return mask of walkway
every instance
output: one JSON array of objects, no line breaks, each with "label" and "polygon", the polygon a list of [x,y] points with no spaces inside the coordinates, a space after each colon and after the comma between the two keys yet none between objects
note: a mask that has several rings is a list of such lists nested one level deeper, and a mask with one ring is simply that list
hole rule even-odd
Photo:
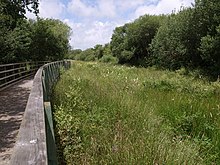
[{"label": "walkway", "polygon": [[18,132],[22,119],[25,109],[28,98],[33,82],[34,81],[30,78],[31,79],[25,79],[13,86],[5,89],[6,90],[0,91],[0,165],[7,165],[9,164],[10,156],[11,156]]}]

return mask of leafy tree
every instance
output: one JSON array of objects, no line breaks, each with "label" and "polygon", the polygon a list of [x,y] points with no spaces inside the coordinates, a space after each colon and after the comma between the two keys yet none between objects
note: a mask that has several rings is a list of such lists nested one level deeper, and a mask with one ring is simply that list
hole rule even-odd
[{"label": "leafy tree", "polygon": [[172,69],[177,69],[183,66],[191,68],[202,68],[210,71],[214,68],[218,70],[218,54],[217,56],[218,48],[218,27],[220,23],[220,1],[214,0],[206,1],[208,0],[197,0],[193,8],[184,9],[175,15],[174,14],[168,17],[167,21],[159,28],[158,32],[153,41],[151,45],[152,55],[152,63],[160,66]]},{"label": "leafy tree", "polygon": [[70,49],[68,38],[69,40],[70,32],[70,27],[62,22],[58,20],[48,19],[38,19],[38,21],[33,21],[31,24],[32,32],[31,39],[32,39],[30,52],[33,59],[36,60],[59,60],[64,58],[64,56],[68,53],[69,47]]},{"label": "leafy tree", "polygon": [[36,15],[38,12],[38,0],[1,0],[0,3],[0,46],[1,44],[0,51],[0,63],[5,63],[23,61],[27,60],[28,49],[31,41],[30,40],[30,30],[29,25],[25,18],[26,9],[35,13]]},{"label": "leafy tree", "polygon": [[108,43],[104,45],[103,50],[103,55],[108,55],[113,56],[112,53],[111,48],[109,43]]},{"label": "leafy tree", "polygon": [[217,34],[213,35],[214,36],[208,35],[206,36],[201,39],[201,45],[199,49],[201,53],[201,55],[203,59],[207,65],[208,68],[205,69],[210,69],[208,70],[212,71],[212,75],[217,76],[219,76],[220,66],[220,25],[216,28]]},{"label": "leafy tree", "polygon": [[21,19],[24,19],[25,17],[26,10],[27,10],[36,14],[36,16],[39,12],[38,7],[39,3],[38,0],[1,0],[0,3],[0,24],[1,26],[5,26],[8,28],[12,29],[16,27],[17,25],[17,21]]},{"label": "leafy tree", "polygon": [[83,51],[79,54],[78,53],[75,57],[76,60],[87,61],[94,61],[95,59],[95,54],[93,48],[89,48]]},{"label": "leafy tree", "polygon": [[151,48],[152,54],[151,60],[152,64],[167,68],[176,69],[180,68],[181,66],[185,66],[189,64],[191,61],[191,56],[187,54],[191,52],[187,50],[192,50],[190,47],[194,44],[190,39],[190,34],[193,36],[192,32],[190,30],[190,22],[192,15],[191,9],[185,9],[176,15],[174,14],[170,15],[167,19],[159,29],[156,35],[151,44]]},{"label": "leafy tree", "polygon": [[104,47],[103,49],[102,45],[98,44],[94,47],[93,51],[94,50],[95,56],[98,60],[99,59],[103,56],[103,51]]},{"label": "leafy tree", "polygon": [[116,27],[113,33],[110,44],[111,51],[114,57],[117,57],[119,59],[119,63],[124,63],[128,61],[129,60],[131,59],[124,59],[121,55],[122,51],[125,50],[126,50],[126,46],[124,41],[125,41],[127,34],[126,30],[129,25],[130,24],[125,24],[125,25],[120,27]]},{"label": "leafy tree", "polygon": [[149,45],[156,34],[159,27],[165,17],[166,16],[157,16],[145,15],[134,21],[128,28],[127,42],[127,45],[132,49],[128,50],[131,52],[128,54],[132,54],[133,52],[133,56],[131,58],[131,62],[135,64],[137,63],[139,65],[143,65],[145,60],[149,58]]},{"label": "leafy tree", "polygon": [[2,29],[0,37],[1,46],[0,49],[1,59],[1,63],[8,63],[12,62],[25,61],[29,59],[29,51],[31,42],[30,31],[30,26],[28,21],[24,20],[20,20],[17,24],[18,24],[17,27],[12,30],[7,30],[3,28]]},{"label": "leafy tree", "polygon": [[79,54],[83,51],[80,49],[75,49],[73,50],[69,50],[69,51],[66,57],[64,58],[73,59],[74,60],[78,54]]},{"label": "leafy tree", "polygon": [[111,50],[111,46],[108,42],[107,45],[106,43],[102,49],[103,50],[103,54],[101,58],[99,58],[99,60],[100,62],[109,63],[115,64],[119,62],[118,61],[117,57],[114,57]]},{"label": "leafy tree", "polygon": [[154,37],[160,25],[160,21],[161,23],[165,17],[166,16],[155,16],[145,15],[143,16],[131,23],[127,24],[121,27],[117,27],[114,31],[113,36],[112,34],[111,48],[113,55],[119,59],[119,63],[129,63],[133,64],[138,65],[142,64],[144,61],[144,59],[149,57],[149,45]]}]

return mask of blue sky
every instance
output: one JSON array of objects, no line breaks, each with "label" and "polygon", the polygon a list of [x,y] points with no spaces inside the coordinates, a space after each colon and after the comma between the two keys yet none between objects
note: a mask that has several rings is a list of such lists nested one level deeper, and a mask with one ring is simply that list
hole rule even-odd
[{"label": "blue sky", "polygon": [[[39,5],[40,14],[39,15],[44,18],[50,18],[59,19],[64,22],[68,24],[72,29],[72,34],[70,38],[70,42],[71,46],[75,49],[84,49],[88,48],[93,47],[97,44],[104,44],[109,42],[112,34],[115,27],[120,26],[126,23],[134,20],[140,16],[146,14],[168,14],[175,10],[175,12],[179,10],[181,6],[187,7],[192,5],[190,4],[194,2],[194,0],[40,0],[40,7]],[[32,14],[28,13],[26,17],[33,18],[35,17]]]}]

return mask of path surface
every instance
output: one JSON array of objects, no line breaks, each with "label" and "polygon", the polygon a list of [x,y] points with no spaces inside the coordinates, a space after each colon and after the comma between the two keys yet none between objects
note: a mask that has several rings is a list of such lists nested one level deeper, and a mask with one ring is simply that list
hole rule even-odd
[{"label": "path surface", "polygon": [[28,98],[33,82],[33,81],[30,77],[29,79],[25,79],[11,87],[4,89],[6,90],[0,91],[0,165],[7,165],[9,164],[10,156],[11,156],[18,132],[23,116]]}]

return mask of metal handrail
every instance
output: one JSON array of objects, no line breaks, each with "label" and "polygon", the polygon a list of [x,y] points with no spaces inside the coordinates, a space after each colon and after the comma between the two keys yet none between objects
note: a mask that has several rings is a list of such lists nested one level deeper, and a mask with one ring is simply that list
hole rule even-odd
[{"label": "metal handrail", "polygon": [[31,63],[39,63],[44,64],[49,62],[51,61],[39,61],[35,62],[28,62],[14,63],[4,64],[0,64],[0,67],[2,67],[14,65],[28,64]]},{"label": "metal handrail", "polygon": [[[48,63],[48,61],[40,61],[38,62],[27,62],[19,63],[5,64],[1,64],[0,67],[0,90],[2,90],[8,87],[14,83],[24,78],[32,75],[36,73],[36,72],[39,68],[40,67],[46,63]],[[30,74],[31,73],[33,74]]]},{"label": "metal handrail", "polygon": [[53,126],[52,113],[51,109],[50,98],[53,86],[59,78],[61,68],[67,69],[71,67],[71,61],[65,60],[66,61],[61,61],[49,63],[39,68],[34,78],[32,87],[27,104],[22,122],[11,159],[10,162],[11,165],[27,165],[31,164],[50,165],[58,165],[57,161],[55,141]]}]

